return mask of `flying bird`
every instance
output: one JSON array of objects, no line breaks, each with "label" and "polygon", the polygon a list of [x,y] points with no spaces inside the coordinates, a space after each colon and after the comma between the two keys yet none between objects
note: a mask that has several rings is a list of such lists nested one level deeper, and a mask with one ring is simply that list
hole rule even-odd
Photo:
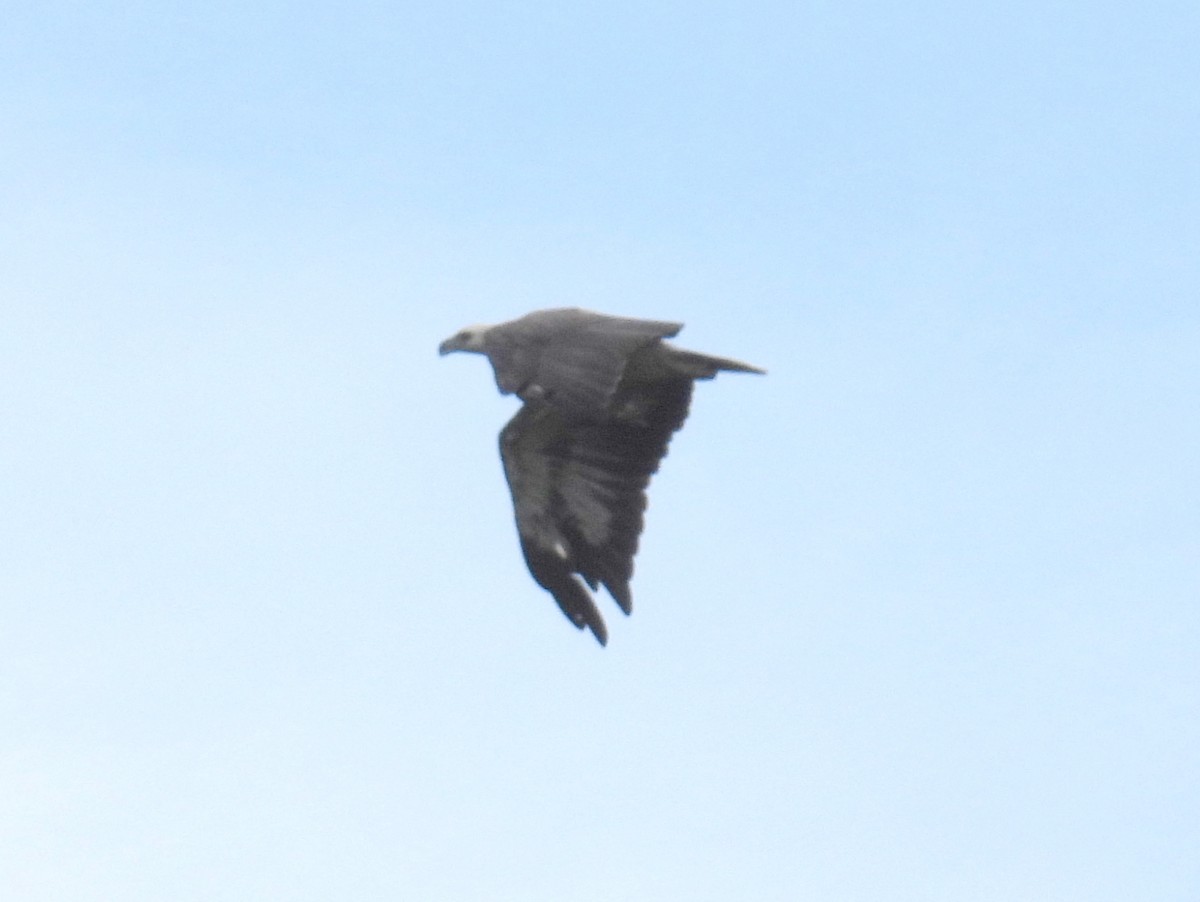
[{"label": "flying bird", "polygon": [[646,489],[666,452],[671,436],[682,426],[688,414],[694,380],[713,378],[720,370],[762,374],[766,371],[737,361],[686,351],[664,342],[682,330],[682,323],[625,318],[569,308],[538,311],[503,324],[468,326],[440,344],[440,355],[458,351],[487,355],[501,394],[516,394],[525,403],[500,432],[500,454],[513,502],[521,549],[534,580],[552,595],[563,613],[578,629],[588,628],[602,646],[607,643],[607,629],[591,593],[603,585],[627,616],[632,610],[630,582],[646,505]]}]

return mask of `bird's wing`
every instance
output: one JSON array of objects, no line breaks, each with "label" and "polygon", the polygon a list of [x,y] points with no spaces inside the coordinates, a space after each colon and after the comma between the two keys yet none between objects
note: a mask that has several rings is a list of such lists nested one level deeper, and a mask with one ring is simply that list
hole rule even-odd
[{"label": "bird's wing", "polygon": [[683,324],[609,316],[578,309],[539,311],[494,329],[489,335],[489,352],[501,391],[518,393],[524,400],[546,400],[571,418],[600,418],[605,416],[630,356],[665,337],[675,336]]},{"label": "bird's wing", "polygon": [[692,380],[676,379],[642,387],[639,402],[646,415],[637,422],[584,422],[565,417],[554,405],[528,401],[501,432],[500,451],[511,492],[522,551],[533,578],[552,595],[566,616],[579,628],[589,627],[601,645],[607,641],[606,627],[584,582],[594,590],[602,584],[627,615],[632,609],[630,582],[646,504],[645,490],[665,453],[671,436],[685,421],[691,396]]}]

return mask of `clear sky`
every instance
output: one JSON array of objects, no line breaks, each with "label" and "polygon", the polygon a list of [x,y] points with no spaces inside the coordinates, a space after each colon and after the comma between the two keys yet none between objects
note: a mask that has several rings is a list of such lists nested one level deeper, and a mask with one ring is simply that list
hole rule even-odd
[{"label": "clear sky", "polygon": [[[1192,901],[1200,897],[1200,19],[1195,2],[1039,3],[177,3],[47,2],[6,9],[0,52],[0,896],[23,902],[493,900]],[[628,620],[604,597],[609,648],[574,630],[524,571],[495,443],[516,402],[498,395],[482,358],[436,356],[438,342],[464,325],[563,304],[687,322],[680,344],[768,367],[767,378],[732,375],[698,386],[691,416],[654,483]]]}]

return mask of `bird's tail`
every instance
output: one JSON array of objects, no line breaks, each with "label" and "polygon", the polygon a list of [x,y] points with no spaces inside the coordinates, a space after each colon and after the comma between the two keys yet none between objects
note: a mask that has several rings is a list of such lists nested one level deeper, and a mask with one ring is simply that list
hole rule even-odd
[{"label": "bird's tail", "polygon": [[694,379],[712,379],[719,371],[726,371],[765,374],[766,370],[734,360],[702,354],[663,344],[670,352],[668,359],[670,368],[678,374]]}]

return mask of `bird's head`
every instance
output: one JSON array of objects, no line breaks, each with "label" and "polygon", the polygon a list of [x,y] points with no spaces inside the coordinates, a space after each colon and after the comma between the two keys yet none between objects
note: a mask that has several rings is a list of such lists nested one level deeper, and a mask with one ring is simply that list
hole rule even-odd
[{"label": "bird's head", "polygon": [[439,355],[443,356],[449,353],[457,351],[485,353],[484,339],[487,332],[490,327],[485,325],[476,325],[466,327],[441,343],[439,347]]}]

